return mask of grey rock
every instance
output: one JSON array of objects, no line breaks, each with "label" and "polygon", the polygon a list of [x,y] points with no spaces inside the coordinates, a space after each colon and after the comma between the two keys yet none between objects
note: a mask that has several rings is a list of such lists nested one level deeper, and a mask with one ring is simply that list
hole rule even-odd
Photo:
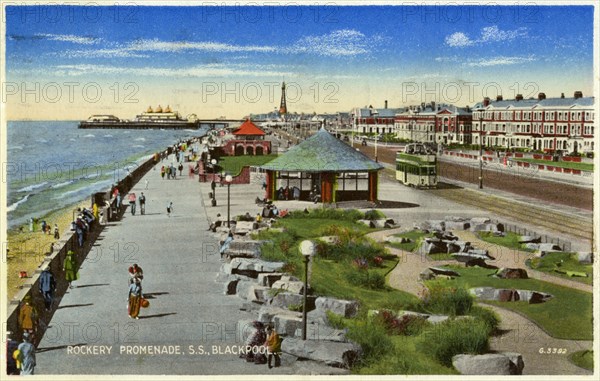
[{"label": "grey rock", "polygon": [[293,337],[298,329],[302,330],[302,318],[301,314],[280,314],[273,316],[273,321],[275,330],[281,335]]},{"label": "grey rock", "polygon": [[[342,330],[333,328],[327,325],[323,324],[309,323],[311,324],[307,324],[307,340],[322,341],[347,342],[346,334],[346,330]],[[294,337],[302,338],[302,329],[300,328],[296,330]]]},{"label": "grey rock", "polygon": [[329,311],[347,318],[354,317],[358,312],[358,308],[359,306],[357,301],[353,301],[337,299],[326,297],[318,297],[315,302],[316,309],[324,312]]},{"label": "grey rock", "polygon": [[586,264],[592,264],[593,262],[593,253],[589,252],[577,252],[577,261],[578,259],[579,263]]},{"label": "grey rock", "polygon": [[246,221],[238,221],[235,226],[235,231],[233,232],[237,235],[245,235],[252,231],[254,227],[254,222]]},{"label": "grey rock", "polygon": [[236,278],[232,278],[225,282],[224,287],[224,294],[227,295],[232,295],[236,294],[237,290],[237,285],[240,279]]},{"label": "grey rock", "polygon": [[[292,306],[303,306],[303,302],[304,300],[303,295],[284,292],[281,292],[271,298],[270,305],[274,307],[286,308],[288,309]],[[307,299],[307,311],[311,311],[314,310],[316,297],[308,294]]]},{"label": "grey rock", "polygon": [[275,282],[274,282],[272,286],[273,289],[279,289],[292,293],[299,294],[303,294],[304,292],[304,282],[298,281],[291,281],[279,280]]},{"label": "grey rock", "polygon": [[471,226],[469,222],[465,221],[447,221],[446,224],[446,229],[449,230],[468,230]]},{"label": "grey rock", "polygon": [[468,375],[517,375],[522,374],[522,370],[524,366],[522,358],[519,354],[513,353],[509,355],[500,353],[496,354],[471,355],[463,354],[454,356],[452,360],[453,365],[461,374]]},{"label": "grey rock", "polygon": [[476,225],[485,224],[491,223],[491,222],[490,218],[484,217],[475,217],[470,219],[470,221],[472,225]]},{"label": "grey rock", "polygon": [[280,280],[284,273],[259,273],[257,277],[257,283],[262,286],[271,287],[276,281]]},{"label": "grey rock", "polygon": [[268,273],[279,272],[283,268],[284,264],[283,262],[272,262],[264,261],[259,259],[243,258],[234,258],[229,264],[232,274],[240,274],[249,276],[257,279],[258,273]]},{"label": "grey rock", "polygon": [[496,271],[495,277],[496,277],[504,279],[528,279],[528,275],[526,270],[521,268],[501,268]]},{"label": "grey rock", "polygon": [[538,250],[543,253],[547,253],[551,252],[562,251],[561,247],[555,244],[551,243],[540,243],[539,246]]},{"label": "grey rock", "polygon": [[328,341],[322,341],[304,340],[292,338],[286,338],[282,343],[282,351],[301,358],[322,362],[330,366],[346,368],[350,368],[359,358],[360,354],[360,349],[355,345],[351,343],[343,343]]},{"label": "grey rock", "polygon": [[526,235],[522,236],[521,236],[519,240],[519,243],[523,244],[526,243],[540,243],[541,241],[541,237],[529,236],[524,236]]}]

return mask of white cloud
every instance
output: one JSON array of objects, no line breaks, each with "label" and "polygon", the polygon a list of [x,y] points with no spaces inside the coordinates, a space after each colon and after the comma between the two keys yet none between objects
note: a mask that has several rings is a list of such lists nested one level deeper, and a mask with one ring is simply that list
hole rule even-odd
[{"label": "white cloud", "polygon": [[494,42],[510,41],[520,37],[527,37],[527,28],[523,27],[512,30],[501,30],[498,26],[494,25],[494,26],[485,27],[481,29],[479,38],[475,39],[471,39],[468,35],[462,32],[456,32],[450,35],[445,38],[445,44],[451,47],[466,47],[476,45],[481,45]]},{"label": "white cloud", "polygon": [[129,44],[124,47],[125,50],[136,51],[174,52],[191,51],[230,52],[273,52],[277,49],[272,46],[244,45],[234,45],[216,42],[207,41],[203,42],[175,41],[163,41],[156,39],[144,39],[140,40],[137,40]]},{"label": "white cloud", "polygon": [[107,49],[85,50],[66,50],[55,54],[68,58],[105,58],[103,57],[112,58],[145,58],[150,57],[146,54],[143,54],[132,52],[125,50],[116,48],[118,49]]},{"label": "white cloud", "polygon": [[56,41],[68,42],[77,44],[90,45],[94,44],[100,41],[100,39],[91,37],[73,35],[51,34],[36,34],[35,36],[49,40]]},{"label": "white cloud", "polygon": [[291,53],[306,53],[327,56],[343,57],[360,55],[370,53],[382,40],[381,36],[368,37],[358,31],[350,29],[334,30],[328,34],[316,36],[307,36],[300,39],[292,46],[285,50]]},{"label": "white cloud", "polygon": [[467,35],[461,32],[455,32],[445,38],[445,42],[447,46],[454,47],[462,47],[469,46],[474,44],[474,41],[470,39]]},{"label": "white cloud", "polygon": [[239,76],[262,77],[280,77],[285,76],[289,77],[293,76],[292,72],[280,70],[269,70],[267,65],[237,65],[213,64],[179,68],[162,67],[127,67],[104,65],[86,64],[88,65],[57,65],[53,74],[63,76],[77,76],[94,74],[99,75],[128,75],[158,77],[220,77]]},{"label": "white cloud", "polygon": [[530,62],[536,61],[536,58],[533,56],[522,57],[516,56],[496,56],[498,57],[485,58],[477,60],[466,62],[465,65],[471,67],[486,67],[491,66],[512,65]]}]

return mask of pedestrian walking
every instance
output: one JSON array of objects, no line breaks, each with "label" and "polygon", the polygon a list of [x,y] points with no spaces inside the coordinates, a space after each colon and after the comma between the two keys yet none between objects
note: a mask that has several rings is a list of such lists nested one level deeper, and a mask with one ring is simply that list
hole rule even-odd
[{"label": "pedestrian walking", "polygon": [[63,262],[63,270],[65,273],[65,280],[68,282],[69,288],[73,288],[72,282],[78,279],[78,273],[76,270],[76,261],[74,257],[74,252],[71,250],[69,250]]},{"label": "pedestrian walking", "polygon": [[17,358],[20,352],[18,349],[19,343],[13,339],[11,331],[6,331],[6,355],[7,375],[19,375],[19,370],[21,365],[20,361],[17,367]]},{"label": "pedestrian walking", "polygon": [[139,198],[138,198],[140,206],[140,211],[141,215],[144,215],[145,213],[145,206],[146,198],[143,192],[141,192],[141,194]]},{"label": "pedestrian walking", "polygon": [[20,363],[20,375],[34,375],[34,369],[36,365],[35,348],[31,342],[34,339],[27,333],[23,333],[23,341],[18,347],[17,363]]},{"label": "pedestrian walking", "polygon": [[129,287],[129,291],[128,296],[129,299],[128,304],[128,313],[130,318],[139,319],[139,313],[141,305],[141,283],[140,278],[134,277]]},{"label": "pedestrian walking", "polygon": [[53,274],[50,270],[48,266],[46,267],[39,277],[39,290],[42,295],[44,300],[45,310],[50,311],[52,306],[53,300],[53,296],[56,289],[56,282]]},{"label": "pedestrian walking", "polygon": [[58,226],[55,222],[54,227],[54,239],[58,240],[59,238],[60,240],[60,235]]},{"label": "pedestrian walking", "polygon": [[179,173],[180,171],[180,176],[182,176],[182,172],[183,168],[184,168],[182,163],[180,163],[178,167]]},{"label": "pedestrian walking", "polygon": [[30,334],[33,336],[37,330],[39,317],[38,313],[36,309],[33,305],[31,295],[26,295],[23,300],[23,303],[20,307],[18,322],[22,332]]},{"label": "pedestrian walking", "polygon": [[30,232],[34,232],[34,221],[33,217],[30,217],[29,220],[29,230]]},{"label": "pedestrian walking", "polygon": [[173,204],[174,203],[170,202],[167,205],[167,216],[170,217],[173,210]]},{"label": "pedestrian walking", "polygon": [[131,209],[131,214],[134,215],[135,215],[136,209],[136,195],[134,192],[130,192],[132,193],[129,193],[128,198]]},{"label": "pedestrian walking", "polygon": [[164,180],[165,176],[165,172],[166,172],[164,164],[161,168],[160,173],[162,179]]},{"label": "pedestrian walking", "polygon": [[255,330],[247,339],[245,344],[247,349],[244,354],[240,355],[240,357],[245,358],[247,362],[253,362],[256,364],[263,364],[267,362],[264,352],[260,350],[260,347],[263,346],[266,339],[266,334],[264,328],[264,324],[258,321],[253,321],[252,325]]},{"label": "pedestrian walking", "polygon": [[145,179],[145,190],[147,190],[149,185],[149,180],[147,179]]},{"label": "pedestrian walking", "polygon": [[279,368],[280,364],[281,341],[277,332],[273,328],[272,324],[269,324],[266,329],[267,337],[265,342],[265,346],[267,349],[267,360],[268,368],[271,369],[272,367],[272,358],[275,357],[275,362],[274,366]]}]

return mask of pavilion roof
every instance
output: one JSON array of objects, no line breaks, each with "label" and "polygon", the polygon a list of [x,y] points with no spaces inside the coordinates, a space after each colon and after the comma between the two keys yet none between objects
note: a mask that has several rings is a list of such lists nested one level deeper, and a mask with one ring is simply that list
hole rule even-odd
[{"label": "pavilion roof", "polygon": [[333,136],[322,127],[317,133],[295,146],[291,148],[284,154],[259,167],[268,170],[298,172],[363,172],[383,169],[382,165],[372,160],[364,154]]},{"label": "pavilion roof", "polygon": [[252,122],[248,119],[245,122],[240,125],[240,127],[233,132],[233,135],[240,136],[264,136],[265,132],[258,127]]}]

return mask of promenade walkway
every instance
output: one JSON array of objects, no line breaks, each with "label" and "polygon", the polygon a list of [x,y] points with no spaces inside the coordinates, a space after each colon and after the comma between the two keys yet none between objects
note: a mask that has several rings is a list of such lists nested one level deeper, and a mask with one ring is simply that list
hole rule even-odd
[{"label": "promenade walkway", "polygon": [[[121,221],[110,223],[102,233],[79,272],[80,278],[62,299],[38,348],[36,374],[155,374],[159,375],[254,374],[268,373],[267,366],[247,363],[234,354],[211,353],[213,345],[225,351],[243,343],[236,333],[238,320],[252,320],[256,316],[240,310],[241,300],[236,297],[223,295],[223,285],[214,280],[221,265],[216,239],[207,233],[208,225],[201,198],[199,183],[185,175],[174,180],[161,180],[158,169],[149,172],[132,190],[138,195],[143,191],[147,198],[146,215],[139,215],[139,209],[134,217],[128,209]],[[150,307],[141,311],[139,320],[130,319],[127,314],[128,268],[134,262],[144,269],[143,291],[151,303]],[[179,354],[133,354],[140,349],[157,344],[161,352],[179,349]],[[276,373],[303,373],[298,366],[278,367]],[[166,204],[173,201],[174,211],[170,218],[166,213]],[[198,353],[200,345],[206,354],[191,354],[190,346]],[[149,179],[149,189],[144,189],[145,179]]]}]

